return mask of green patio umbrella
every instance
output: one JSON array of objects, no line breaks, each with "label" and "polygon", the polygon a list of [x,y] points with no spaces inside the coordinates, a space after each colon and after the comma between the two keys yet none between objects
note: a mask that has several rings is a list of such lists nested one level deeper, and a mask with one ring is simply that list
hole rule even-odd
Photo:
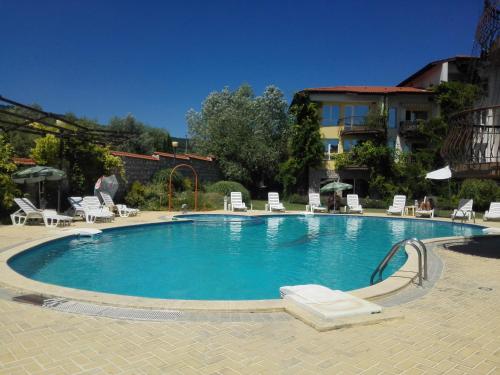
[{"label": "green patio umbrella", "polygon": [[[47,181],[59,181],[67,177],[64,171],[54,168],[45,166],[33,166],[35,167],[28,168],[15,173],[11,176],[14,182],[20,184],[32,184],[39,183],[39,203],[41,199],[41,183]],[[58,212],[60,209],[60,189],[58,189]]]},{"label": "green patio umbrella", "polygon": [[[323,193],[327,193],[340,191],[347,190],[352,188],[352,185],[346,183],[338,182],[331,182],[320,188],[320,192]],[[334,211],[336,210],[335,201],[334,199]]]}]

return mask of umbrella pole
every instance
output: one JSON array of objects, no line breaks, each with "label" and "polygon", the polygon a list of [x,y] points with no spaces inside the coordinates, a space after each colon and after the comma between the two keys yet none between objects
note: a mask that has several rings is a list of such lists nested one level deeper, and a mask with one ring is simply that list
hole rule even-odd
[{"label": "umbrella pole", "polygon": [[58,213],[61,212],[60,209],[60,199],[61,193],[60,182],[58,185],[58,196],[57,211]]}]

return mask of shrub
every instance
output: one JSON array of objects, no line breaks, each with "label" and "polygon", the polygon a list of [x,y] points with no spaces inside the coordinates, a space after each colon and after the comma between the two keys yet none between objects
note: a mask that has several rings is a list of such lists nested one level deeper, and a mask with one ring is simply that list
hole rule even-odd
[{"label": "shrub", "polygon": [[[160,170],[153,175],[152,180],[152,184],[158,184],[162,185],[166,189],[168,189],[169,180],[172,169],[170,168],[166,168]],[[179,172],[175,171],[172,176],[172,183],[175,190],[180,190],[184,189],[183,176]]]},{"label": "shrub", "polygon": [[387,200],[376,199],[366,198],[360,198],[360,204],[361,204],[363,208],[388,209],[389,204]]},{"label": "shrub", "polygon": [[309,200],[308,196],[297,194],[291,194],[288,198],[287,196],[287,201],[291,203],[302,204],[306,205],[309,204]]},{"label": "shrub", "polygon": [[12,146],[8,143],[4,137],[0,135],[0,218],[7,215],[13,204],[13,199],[19,192],[15,184],[11,179],[11,175],[16,169],[16,165],[12,162],[13,150]]},{"label": "shrub", "polygon": [[475,210],[484,210],[488,209],[490,202],[497,201],[500,197],[500,190],[496,182],[489,180],[471,179],[467,179],[463,181],[463,182],[458,195],[459,198],[469,198],[474,200],[474,206]]},{"label": "shrub", "polygon": [[138,181],[134,181],[131,186],[129,191],[125,197],[125,202],[132,207],[144,207],[146,200],[146,187]]},{"label": "shrub", "polygon": [[243,200],[248,204],[250,203],[250,194],[248,190],[244,186],[237,182],[231,181],[219,181],[207,187],[207,193],[219,193],[226,196],[229,196],[231,192],[241,192]]}]

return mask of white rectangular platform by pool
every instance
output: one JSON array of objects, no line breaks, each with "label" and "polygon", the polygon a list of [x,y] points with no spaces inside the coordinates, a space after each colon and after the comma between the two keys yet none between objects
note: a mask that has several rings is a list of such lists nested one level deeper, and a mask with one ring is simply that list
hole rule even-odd
[{"label": "white rectangular platform by pool", "polygon": [[309,284],[310,285],[285,286],[280,288],[280,293],[282,298],[308,311],[314,315],[326,320],[330,320],[361,315],[367,315],[382,312],[381,306],[375,304],[364,300],[339,290],[332,290],[321,285]]}]

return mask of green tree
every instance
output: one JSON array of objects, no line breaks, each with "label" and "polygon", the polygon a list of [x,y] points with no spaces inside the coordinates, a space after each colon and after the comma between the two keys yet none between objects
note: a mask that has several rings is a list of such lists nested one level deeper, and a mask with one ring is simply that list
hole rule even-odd
[{"label": "green tree", "polygon": [[452,115],[456,113],[473,107],[474,104],[481,94],[481,90],[477,85],[455,81],[456,82],[443,82],[434,89],[434,97],[436,102],[440,107],[440,117],[447,123]]},{"label": "green tree", "polygon": [[[116,142],[114,147],[116,150],[141,154],[147,154],[149,155],[156,151],[171,152],[171,138],[169,134],[166,130],[147,126],[138,120],[130,114],[123,118],[115,117],[111,119],[107,129],[112,130],[118,133],[127,133],[127,140],[120,142]],[[128,135],[129,133],[134,135]]]},{"label": "green tree", "polygon": [[16,186],[12,180],[11,175],[17,168],[12,159],[14,150],[10,144],[6,140],[4,136],[0,135],[0,217],[4,217],[12,206],[13,199],[18,192]]},{"label": "green tree", "polygon": [[494,202],[500,200],[500,189],[495,181],[491,180],[467,179],[463,181],[458,194],[459,198],[473,199],[476,210],[487,210],[489,206],[490,202]]},{"label": "green tree", "polygon": [[236,181],[255,188],[262,182],[273,184],[278,171],[279,165],[285,154],[287,130],[289,126],[289,118],[287,114],[287,104],[281,91],[273,86],[267,87],[261,97],[255,97],[250,86],[243,85],[235,91],[231,91],[227,88],[210,94],[203,103],[201,112],[197,112],[191,109],[186,115],[189,131],[194,149],[198,152],[204,154],[210,154],[216,157],[225,179]]},{"label": "green tree", "polygon": [[60,140],[51,134],[47,134],[46,136],[35,139],[35,145],[31,151],[30,156],[37,164],[47,166],[58,167],[60,164]]},{"label": "green tree", "polygon": [[301,92],[295,95],[290,110],[291,114],[295,120],[290,130],[288,140],[288,159],[281,164],[279,177],[284,187],[285,194],[288,195],[294,192],[305,193],[308,185],[308,176],[309,168],[314,168],[319,167],[323,164],[324,148],[321,138],[319,120],[319,112],[316,104],[310,101],[309,94]]}]

